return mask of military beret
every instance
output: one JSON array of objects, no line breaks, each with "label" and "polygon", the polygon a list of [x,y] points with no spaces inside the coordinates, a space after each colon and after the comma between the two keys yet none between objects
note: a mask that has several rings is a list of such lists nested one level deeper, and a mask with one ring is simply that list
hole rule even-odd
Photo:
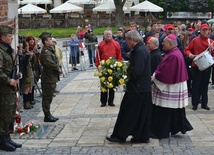
[{"label": "military beret", "polygon": [[47,32],[42,32],[39,37],[39,38],[43,40],[43,39],[52,38],[52,37],[51,33]]},{"label": "military beret", "polygon": [[13,29],[12,28],[8,26],[2,26],[4,25],[0,26],[0,35],[9,34],[13,34]]}]

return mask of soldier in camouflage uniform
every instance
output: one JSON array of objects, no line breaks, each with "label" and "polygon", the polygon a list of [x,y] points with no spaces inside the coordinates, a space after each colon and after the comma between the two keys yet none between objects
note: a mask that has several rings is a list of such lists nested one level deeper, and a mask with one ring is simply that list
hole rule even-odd
[{"label": "soldier in camouflage uniform", "polygon": [[16,88],[18,81],[14,79],[12,79],[12,71],[14,63],[13,56],[12,57],[13,50],[11,46],[12,41],[13,39],[12,28],[11,28],[7,26],[0,26],[0,84],[1,82],[0,91],[0,150],[11,151],[15,151],[17,147],[18,148],[22,147],[22,145],[18,144],[11,140],[10,135],[10,133],[13,129],[13,127],[15,119],[16,106],[15,102],[16,94]]},{"label": "soldier in camouflage uniform", "polygon": [[44,32],[38,37],[42,39],[42,42],[44,46],[41,51],[40,60],[41,63],[43,67],[43,70],[41,75],[42,91],[43,92],[42,97],[42,106],[45,117],[44,118],[44,122],[55,122],[59,119],[51,115],[50,111],[50,107],[53,97],[54,92],[56,87],[56,83],[58,80],[59,72],[60,74],[61,70],[58,64],[58,61],[56,56],[55,51],[52,47],[54,45],[52,39],[51,34],[47,32]]}]

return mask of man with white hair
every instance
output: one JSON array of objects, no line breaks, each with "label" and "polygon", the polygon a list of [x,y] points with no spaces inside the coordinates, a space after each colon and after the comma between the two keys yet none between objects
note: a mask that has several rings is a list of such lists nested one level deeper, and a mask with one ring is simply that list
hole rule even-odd
[{"label": "man with white hair", "polygon": [[125,142],[127,137],[130,135],[134,137],[131,140],[132,143],[149,143],[150,134],[151,116],[151,105],[152,107],[151,98],[151,84],[150,61],[150,57],[149,53],[147,49],[142,41],[142,37],[140,35],[137,30],[131,30],[125,33],[125,37],[128,45],[130,49],[134,49],[131,52],[129,62],[130,63],[128,69],[127,68],[129,78],[126,87],[126,91],[122,100],[118,116],[113,132],[111,136],[106,137],[107,140],[111,142]]},{"label": "man with white hair", "polygon": [[[113,32],[109,29],[108,29],[104,31],[104,37],[105,39],[99,43],[96,54],[96,67],[98,68],[99,65],[102,60],[106,60],[110,58],[111,57],[113,57],[119,61],[123,60],[122,59],[120,47],[119,43],[117,41],[113,40],[112,33]],[[102,92],[102,90],[100,94],[101,107],[105,107],[108,101],[108,105],[113,107],[114,105],[115,107],[114,100],[115,92],[113,88],[109,88],[106,92]]]},{"label": "man with white hair", "polygon": [[173,34],[168,34],[163,41],[163,48],[165,52],[166,50],[166,55],[163,57],[161,62],[153,75],[153,80],[154,84],[152,86],[152,97],[153,101],[152,116],[152,123],[151,127],[152,137],[160,139],[164,138],[168,138],[170,134],[174,135],[180,132],[183,134],[193,129],[191,125],[187,119],[185,115],[185,108],[188,104],[188,97],[187,82],[188,76],[185,63],[184,58],[181,52],[177,47],[177,37]]}]

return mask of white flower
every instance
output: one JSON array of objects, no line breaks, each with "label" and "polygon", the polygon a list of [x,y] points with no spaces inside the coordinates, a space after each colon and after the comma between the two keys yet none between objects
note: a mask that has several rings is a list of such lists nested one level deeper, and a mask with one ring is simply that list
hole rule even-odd
[{"label": "white flower", "polygon": [[101,60],[101,65],[104,65],[105,64],[105,60]]},{"label": "white flower", "polygon": [[98,70],[102,70],[102,66],[100,64],[98,67]]},{"label": "white flower", "polygon": [[113,65],[110,65],[110,68],[113,68]]},{"label": "white flower", "polygon": [[124,80],[125,79],[128,77],[125,75],[122,76]]}]

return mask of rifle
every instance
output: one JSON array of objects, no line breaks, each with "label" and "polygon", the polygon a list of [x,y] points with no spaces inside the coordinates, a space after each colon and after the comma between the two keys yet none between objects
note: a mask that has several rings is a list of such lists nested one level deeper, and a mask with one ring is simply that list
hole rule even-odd
[{"label": "rifle", "polygon": [[18,63],[17,65],[17,61],[18,55],[16,49],[17,45],[16,47],[16,35],[17,31],[16,33],[17,25],[16,21],[17,23],[16,18],[17,17],[14,17],[14,26],[15,32],[14,30],[15,39],[14,37],[15,41],[14,39],[15,43],[15,49],[14,47],[15,52],[15,58],[13,62],[12,75],[12,77],[10,78],[17,80],[17,79],[21,79],[22,75],[19,73],[19,69],[17,67]]},{"label": "rifle", "polygon": [[12,72],[12,77],[10,78],[17,80],[17,79],[21,79],[22,78],[21,73],[17,72],[19,71],[17,67],[17,58],[18,54],[16,54],[13,65]]}]

